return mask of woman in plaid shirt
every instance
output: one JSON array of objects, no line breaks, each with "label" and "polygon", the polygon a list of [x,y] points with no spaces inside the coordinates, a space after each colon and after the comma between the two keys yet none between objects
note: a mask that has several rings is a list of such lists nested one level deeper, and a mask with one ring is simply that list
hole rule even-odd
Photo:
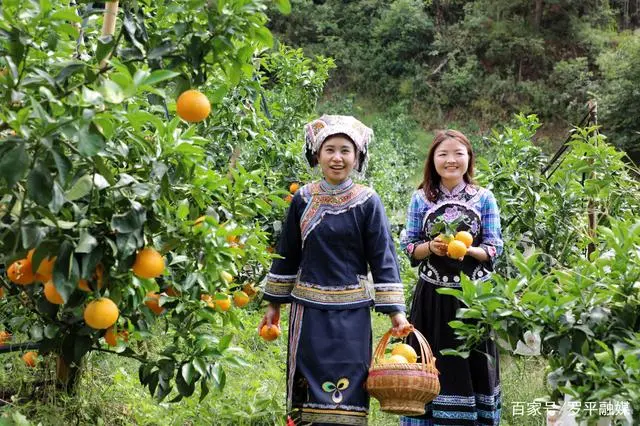
[{"label": "woman in plaid shirt", "polygon": [[[455,297],[436,293],[437,289],[443,287],[460,288],[460,274],[464,273],[473,280],[485,280],[490,277],[496,258],[502,251],[503,244],[501,236],[499,212],[494,195],[487,189],[473,183],[474,154],[468,139],[461,133],[452,129],[437,133],[426,159],[423,181],[413,195],[408,209],[407,226],[401,238],[401,247],[410,258],[413,266],[419,266],[419,280],[416,287],[409,320],[427,338],[437,358],[436,365],[440,372],[441,392],[426,408],[425,415],[418,417],[403,417],[400,425],[499,425],[501,404],[498,352],[493,341],[488,340],[472,351],[467,359],[455,356],[444,356],[439,353],[441,349],[455,349],[460,343],[448,323],[456,318],[456,310],[464,306]],[[437,226],[439,222],[453,223],[457,231],[467,231],[473,236],[473,242],[463,257],[454,259],[447,256],[448,243],[440,237]],[[418,348],[417,342],[409,336],[409,343]]]}]

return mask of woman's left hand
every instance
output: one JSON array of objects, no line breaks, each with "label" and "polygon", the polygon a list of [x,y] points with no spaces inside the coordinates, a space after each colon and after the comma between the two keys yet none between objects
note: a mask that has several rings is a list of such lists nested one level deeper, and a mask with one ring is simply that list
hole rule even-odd
[{"label": "woman's left hand", "polygon": [[391,317],[392,328],[391,332],[393,336],[398,337],[405,337],[413,330],[413,326],[409,323],[406,317],[404,312],[398,312]]}]

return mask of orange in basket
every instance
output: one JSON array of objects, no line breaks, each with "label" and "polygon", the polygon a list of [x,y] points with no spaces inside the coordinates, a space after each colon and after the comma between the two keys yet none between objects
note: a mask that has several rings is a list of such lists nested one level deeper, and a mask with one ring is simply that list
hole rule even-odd
[{"label": "orange in basket", "polygon": [[422,334],[417,329],[411,330],[415,335],[420,346],[421,358],[421,363],[395,363],[384,360],[384,353],[391,334],[391,329],[383,335],[374,352],[366,384],[369,394],[379,401],[382,411],[402,415],[421,415],[425,413],[425,404],[433,400],[440,393],[440,386],[438,377],[439,373],[435,365],[435,358],[428,343]]}]

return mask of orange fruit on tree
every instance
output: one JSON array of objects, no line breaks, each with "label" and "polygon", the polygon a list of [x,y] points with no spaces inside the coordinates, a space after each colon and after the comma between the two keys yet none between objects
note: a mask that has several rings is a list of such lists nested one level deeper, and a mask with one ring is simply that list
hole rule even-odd
[{"label": "orange fruit on tree", "polygon": [[459,231],[455,236],[455,240],[457,240],[463,242],[468,249],[472,244],[473,242],[473,237],[469,232],[465,231]]},{"label": "orange fruit on tree", "polygon": [[45,297],[50,303],[58,305],[64,304],[64,300],[57,290],[52,280],[45,282],[44,289],[44,293]]},{"label": "orange fruit on tree", "polygon": [[145,305],[153,312],[157,315],[160,315],[165,312],[165,308],[159,305],[160,294],[156,292],[151,291],[146,294]]},{"label": "orange fruit on tree", "polygon": [[85,322],[89,327],[96,329],[106,329],[113,325],[117,320],[119,315],[119,311],[117,306],[111,299],[103,297],[92,301],[86,306],[83,314]]},{"label": "orange fruit on tree", "polygon": [[29,351],[22,355],[22,359],[27,366],[31,368],[35,367],[37,363],[38,356],[37,352],[31,351]]},{"label": "orange fruit on tree", "polygon": [[237,290],[239,291],[234,292],[233,296],[233,300],[236,306],[240,308],[244,307],[245,306],[249,303],[250,299],[248,295],[243,291]]},{"label": "orange fruit on tree", "polygon": [[181,293],[175,287],[171,286],[170,286],[165,289],[165,293],[167,296],[174,297],[179,297]]},{"label": "orange fruit on tree", "polygon": [[215,306],[216,309],[223,311],[227,311],[230,309],[231,305],[231,299],[228,295],[224,298],[220,299],[214,299],[213,302]]},{"label": "orange fruit on tree", "polygon": [[[102,264],[98,264],[94,273],[91,279],[97,284],[97,288],[101,290],[104,285],[104,268]],[[84,279],[80,279],[78,283],[78,288],[85,292],[91,292],[92,290],[91,286],[88,281]]]},{"label": "orange fruit on tree", "polygon": [[261,329],[259,335],[266,341],[272,341],[276,339],[280,336],[281,332],[279,326],[273,324],[269,326],[265,324]]},{"label": "orange fruit on tree", "polygon": [[104,335],[105,342],[110,346],[117,346],[117,336],[116,331],[114,326],[110,326],[106,331]]},{"label": "orange fruit on tree", "polygon": [[242,290],[245,293],[250,297],[251,297],[258,293],[257,292],[252,283],[247,283],[243,285]]},{"label": "orange fruit on tree", "polygon": [[184,92],[177,98],[176,109],[179,117],[188,122],[199,122],[207,118],[211,110],[211,106],[207,97],[202,93],[196,90],[191,89]]},{"label": "orange fruit on tree", "polygon": [[300,185],[296,182],[292,182],[289,187],[289,191],[291,194],[295,194],[295,192],[297,192],[300,187]]},{"label": "orange fruit on tree", "polygon": [[391,353],[393,355],[400,355],[405,358],[407,362],[411,363],[415,363],[417,360],[417,356],[416,352],[413,347],[407,344],[401,343],[394,346]]},{"label": "orange fruit on tree", "polygon": [[164,272],[165,264],[163,257],[158,251],[150,247],[145,247],[144,249],[140,250],[136,256],[136,259],[132,268],[134,274],[141,278],[155,278],[159,276]]},{"label": "orange fruit on tree", "polygon": [[32,284],[35,280],[35,276],[32,271],[32,264],[27,258],[19,260],[12,263],[7,270],[7,275],[10,281],[20,285],[27,285]]},{"label": "orange fruit on tree", "polygon": [[238,240],[238,237],[235,235],[227,235],[226,237],[226,241],[230,244],[232,245],[237,244]]},{"label": "orange fruit on tree", "polygon": [[[42,259],[35,273],[35,280],[45,283],[52,279],[54,266],[57,256]],[[31,249],[28,253],[27,258],[31,263],[33,268],[33,254],[35,253],[35,249]]]},{"label": "orange fruit on tree", "polygon": [[205,215],[198,217],[194,222],[194,226],[196,227],[201,226],[204,221],[205,221],[206,217],[206,215]]},{"label": "orange fruit on tree", "polygon": [[454,240],[448,244],[447,252],[448,256],[454,259],[460,258],[466,255],[467,249],[466,245],[462,241]]},{"label": "orange fruit on tree", "polygon": [[10,333],[5,330],[1,331],[0,332],[0,344],[3,344],[11,339],[12,336],[11,333]]}]

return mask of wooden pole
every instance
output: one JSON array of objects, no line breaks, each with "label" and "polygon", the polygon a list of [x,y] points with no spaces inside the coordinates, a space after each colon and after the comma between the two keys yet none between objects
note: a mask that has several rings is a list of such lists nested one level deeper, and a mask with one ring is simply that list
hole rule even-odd
[{"label": "wooden pole", "polygon": [[[588,202],[587,208],[588,222],[588,234],[592,241],[588,244],[587,251],[587,259],[590,259],[591,254],[595,251],[595,243],[594,243],[596,235],[596,207],[593,198],[590,198]],[[589,125],[597,125],[597,104],[596,100],[590,100],[588,104],[590,112]],[[590,177],[593,177],[595,172],[593,170]],[[597,129],[596,132],[596,137],[597,135]]]},{"label": "wooden pole", "polygon": [[[109,35],[113,36],[115,32],[118,11],[119,1],[118,0],[114,1],[105,3],[104,22],[103,20],[102,37],[109,36]],[[110,55],[108,55],[100,62],[100,67],[104,68]]]}]

